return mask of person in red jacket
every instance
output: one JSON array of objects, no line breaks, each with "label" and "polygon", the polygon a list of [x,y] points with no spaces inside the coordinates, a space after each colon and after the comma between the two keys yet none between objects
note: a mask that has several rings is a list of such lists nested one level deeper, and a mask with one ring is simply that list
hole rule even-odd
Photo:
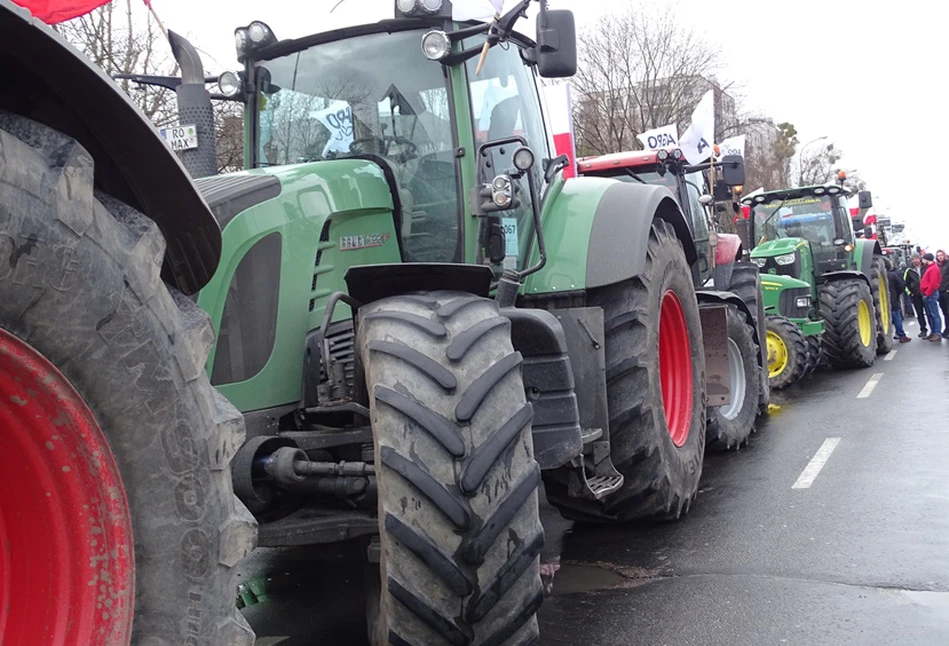
[{"label": "person in red jacket", "polygon": [[937,342],[941,341],[942,337],[938,331],[942,329],[938,298],[940,285],[942,278],[940,269],[935,262],[935,257],[931,252],[923,255],[922,261],[926,268],[920,283],[920,291],[922,292],[927,315],[929,321],[931,333],[927,340]]}]

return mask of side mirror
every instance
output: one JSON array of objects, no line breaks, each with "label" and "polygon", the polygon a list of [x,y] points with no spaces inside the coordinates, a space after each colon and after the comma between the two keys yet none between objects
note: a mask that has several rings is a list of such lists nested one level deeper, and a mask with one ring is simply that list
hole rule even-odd
[{"label": "side mirror", "polygon": [[725,184],[730,187],[741,186],[745,183],[745,171],[743,158],[739,155],[727,155],[722,158],[721,166],[722,172],[722,178]]},{"label": "side mirror", "polygon": [[573,13],[568,10],[544,10],[537,17],[537,57],[538,71],[541,77],[548,78],[566,78],[574,76],[577,70],[577,45],[575,19]]},{"label": "side mirror", "polygon": [[864,228],[864,236],[865,238],[869,238],[873,235],[873,231],[872,227],[868,226]]},{"label": "side mirror", "polygon": [[868,209],[872,207],[872,196],[870,191],[861,191],[858,193],[859,207],[861,209]]},{"label": "side mirror", "polygon": [[856,215],[858,216],[852,216],[852,221],[855,232],[856,231],[864,228],[864,220],[862,216]]}]

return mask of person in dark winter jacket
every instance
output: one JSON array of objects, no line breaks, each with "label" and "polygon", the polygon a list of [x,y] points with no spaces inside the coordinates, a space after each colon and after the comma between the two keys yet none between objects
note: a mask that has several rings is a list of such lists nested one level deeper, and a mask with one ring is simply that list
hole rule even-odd
[{"label": "person in dark winter jacket", "polygon": [[942,277],[940,269],[936,263],[934,255],[926,252],[923,257],[923,263],[926,267],[921,280],[920,289],[923,296],[931,331],[928,340],[933,341],[941,341],[942,337],[938,331],[942,329],[938,301],[939,289]]},{"label": "person in dark winter jacket", "polygon": [[927,323],[926,309],[922,294],[920,290],[920,282],[924,268],[919,254],[914,253],[911,258],[910,264],[905,271],[903,276],[907,291],[912,301],[916,314],[916,318],[920,327],[919,338],[925,338],[929,335]]},{"label": "person in dark winter jacket", "polygon": [[936,254],[936,262],[940,269],[941,277],[938,296],[944,320],[945,327],[942,332],[942,337],[949,339],[949,258],[944,250],[938,250]]},{"label": "person in dark winter jacket", "polygon": [[887,268],[888,283],[892,318],[894,323],[896,334],[896,339],[901,343],[909,343],[911,340],[906,334],[903,327],[903,316],[901,304],[901,298],[905,288],[905,284],[900,274],[895,268],[891,260],[887,258],[885,261]]}]

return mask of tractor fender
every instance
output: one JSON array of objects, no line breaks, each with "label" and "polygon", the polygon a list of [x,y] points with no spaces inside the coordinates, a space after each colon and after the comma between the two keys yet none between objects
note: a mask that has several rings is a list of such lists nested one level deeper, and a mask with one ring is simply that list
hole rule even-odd
[{"label": "tractor fender", "polygon": [[853,253],[853,257],[860,272],[869,277],[871,274],[873,261],[875,255],[882,255],[882,249],[877,240],[867,239],[857,239],[855,242],[855,248]]},{"label": "tractor fender", "polygon": [[604,192],[594,212],[586,259],[586,288],[604,287],[640,275],[645,269],[646,251],[653,220],[657,218],[667,221],[674,227],[676,234],[683,246],[689,266],[697,261],[697,252],[689,224],[671,192],[666,187],[632,184],[618,181]]},{"label": "tractor fender", "polygon": [[[742,312],[748,324],[753,329],[753,337],[758,344],[761,345],[761,340],[758,333],[758,328],[753,315],[744,301],[734,293],[721,291],[709,290],[696,290],[696,294],[699,304],[714,305],[733,305]],[[761,359],[759,356],[759,365]]]},{"label": "tractor fender", "polygon": [[852,279],[857,278],[863,280],[870,287],[869,272],[865,273],[861,271],[851,270],[839,270],[841,271],[828,272],[822,275],[823,282],[829,282],[847,279]]},{"label": "tractor fender", "polygon": [[[665,187],[622,182],[616,179],[584,176],[565,180],[558,175],[548,188],[544,198],[541,215],[547,258],[545,267],[527,277],[521,293],[528,296],[579,291],[585,288],[596,288],[620,282],[641,274],[645,266],[647,244],[653,220],[659,218],[671,223],[691,265],[697,261],[697,252],[688,221],[682,213],[672,193]],[[538,262],[537,245],[533,245],[530,266]]]},{"label": "tractor fender", "polygon": [[725,233],[718,233],[717,238],[718,242],[715,248],[715,262],[716,266],[729,264],[740,261],[742,257],[743,251],[741,238],[738,235]]},{"label": "tractor fender", "polygon": [[488,298],[493,277],[493,271],[487,266],[444,263],[390,263],[386,264],[362,265],[350,267],[344,275],[349,295],[361,306],[387,297],[421,291],[431,291],[448,290],[466,292],[482,297]]},{"label": "tractor fender", "polygon": [[217,222],[177,157],[164,142],[153,125],[112,79],[50,28],[8,0],[0,0],[0,56],[4,61],[4,90],[0,95],[0,108],[40,122],[76,139],[95,159],[95,187],[137,209],[156,222],[167,242],[163,278],[185,294],[193,294],[208,282],[216,269],[221,253],[221,233]]}]

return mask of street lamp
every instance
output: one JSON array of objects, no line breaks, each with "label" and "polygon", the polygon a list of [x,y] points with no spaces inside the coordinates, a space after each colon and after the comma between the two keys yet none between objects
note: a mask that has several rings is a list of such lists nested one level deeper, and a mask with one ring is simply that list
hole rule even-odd
[{"label": "street lamp", "polygon": [[829,137],[825,135],[814,139],[808,142],[802,146],[798,153],[799,159],[799,186],[804,184],[804,171],[803,162],[804,158],[803,153],[811,144],[824,140]]}]

